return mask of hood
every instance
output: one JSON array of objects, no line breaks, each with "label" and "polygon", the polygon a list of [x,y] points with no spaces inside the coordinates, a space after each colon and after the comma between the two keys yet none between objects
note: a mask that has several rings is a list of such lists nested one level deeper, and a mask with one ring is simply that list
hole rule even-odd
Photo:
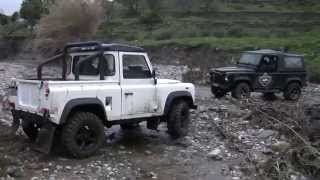
[{"label": "hood", "polygon": [[182,81],[167,79],[157,79],[158,84],[174,84],[179,83]]},{"label": "hood", "polygon": [[224,67],[213,69],[213,71],[224,72],[254,72],[254,69],[253,68],[245,67],[235,66],[233,67]]}]

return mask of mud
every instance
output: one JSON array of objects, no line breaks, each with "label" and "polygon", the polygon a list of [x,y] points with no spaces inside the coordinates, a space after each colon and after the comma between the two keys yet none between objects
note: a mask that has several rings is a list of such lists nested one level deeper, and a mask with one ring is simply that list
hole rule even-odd
[{"label": "mud", "polygon": [[[272,176],[266,172],[267,168],[263,165],[276,156],[280,158],[284,156],[270,148],[277,142],[285,141],[291,143],[285,133],[280,129],[270,127],[267,123],[261,123],[262,119],[255,116],[248,116],[254,111],[247,103],[237,101],[228,96],[220,100],[216,99],[211,95],[209,86],[196,86],[197,92],[196,96],[199,107],[197,111],[192,111],[192,118],[189,136],[173,141],[166,132],[166,124],[162,124],[157,131],[148,130],[143,122],[139,128],[130,131],[123,131],[117,126],[106,130],[106,136],[105,145],[96,156],[81,160],[76,160],[69,157],[59,148],[53,153],[49,155],[41,154],[31,149],[33,145],[26,137],[20,129],[15,136],[8,136],[8,127],[12,120],[9,112],[5,111],[5,106],[0,112],[0,176],[4,179],[87,179],[168,179],[186,180],[201,179],[207,180],[268,179]],[[0,101],[8,93],[6,88],[12,77],[20,78],[35,76],[35,65],[27,61],[10,63],[6,62],[0,62]],[[160,77],[183,80],[183,75],[190,69],[186,66],[168,65],[156,65]],[[310,105],[320,103],[320,87],[316,84],[305,89],[302,99],[298,102],[304,105]],[[275,104],[279,107],[291,108],[297,106],[297,103],[284,101],[280,95],[272,102],[263,101],[259,94],[252,94],[252,101],[256,102],[255,106],[265,106]],[[296,177],[307,178],[307,173],[306,176],[293,167],[287,177]]]}]

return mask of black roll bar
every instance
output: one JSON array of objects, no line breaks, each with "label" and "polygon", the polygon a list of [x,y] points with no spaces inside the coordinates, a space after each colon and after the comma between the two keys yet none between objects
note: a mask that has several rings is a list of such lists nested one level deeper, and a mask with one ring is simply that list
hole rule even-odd
[{"label": "black roll bar", "polygon": [[[94,51],[95,50],[100,51],[94,55],[100,55],[103,54],[102,44],[96,41],[91,41],[87,42],[75,43],[70,43],[65,46],[63,50],[62,54],[57,55],[48,59],[43,63],[38,66],[37,71],[37,78],[38,80],[42,80],[42,70],[43,66],[49,63],[57,60],[62,58],[62,79],[65,80],[66,80],[67,65],[66,58],[68,53],[70,49],[77,48],[92,47]],[[80,65],[78,64],[82,64],[84,61],[92,59],[92,56],[88,56],[90,57],[84,59],[77,63],[76,67],[79,67],[75,69],[77,73],[75,75],[78,79],[76,78],[78,81],[79,79],[79,69]],[[93,58],[98,57],[96,56]]]}]

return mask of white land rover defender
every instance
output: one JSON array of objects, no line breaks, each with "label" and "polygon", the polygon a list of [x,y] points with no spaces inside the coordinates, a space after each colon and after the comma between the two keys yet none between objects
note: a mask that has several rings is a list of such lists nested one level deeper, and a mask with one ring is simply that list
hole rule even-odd
[{"label": "white land rover defender", "polygon": [[[82,43],[68,44],[61,54],[49,59],[38,67],[37,79],[23,80],[15,80],[15,86],[17,90],[17,94],[13,96],[14,100],[10,103],[14,120],[13,127],[17,129],[21,124],[24,131],[30,139],[35,141],[37,149],[43,152],[49,153],[52,146],[53,139],[60,138],[63,145],[68,153],[77,158],[87,157],[93,154],[102,146],[105,139],[104,127],[109,127],[120,124],[122,128],[128,128],[131,124],[147,121],[147,128],[156,130],[160,122],[166,122],[169,134],[174,138],[185,136],[188,131],[189,121],[189,109],[196,109],[195,100],[195,89],[193,84],[183,83],[176,80],[157,79],[146,52],[143,48],[117,44],[103,44],[96,42],[87,42]],[[42,74],[43,66],[55,61],[61,63],[62,77],[58,79],[43,79]]]}]

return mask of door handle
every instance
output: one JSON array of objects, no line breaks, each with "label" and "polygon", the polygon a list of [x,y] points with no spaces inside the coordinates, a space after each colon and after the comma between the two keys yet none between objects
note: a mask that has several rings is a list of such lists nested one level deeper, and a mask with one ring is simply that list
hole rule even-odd
[{"label": "door handle", "polygon": [[135,94],[132,92],[127,92],[126,91],[125,96],[131,96]]}]

